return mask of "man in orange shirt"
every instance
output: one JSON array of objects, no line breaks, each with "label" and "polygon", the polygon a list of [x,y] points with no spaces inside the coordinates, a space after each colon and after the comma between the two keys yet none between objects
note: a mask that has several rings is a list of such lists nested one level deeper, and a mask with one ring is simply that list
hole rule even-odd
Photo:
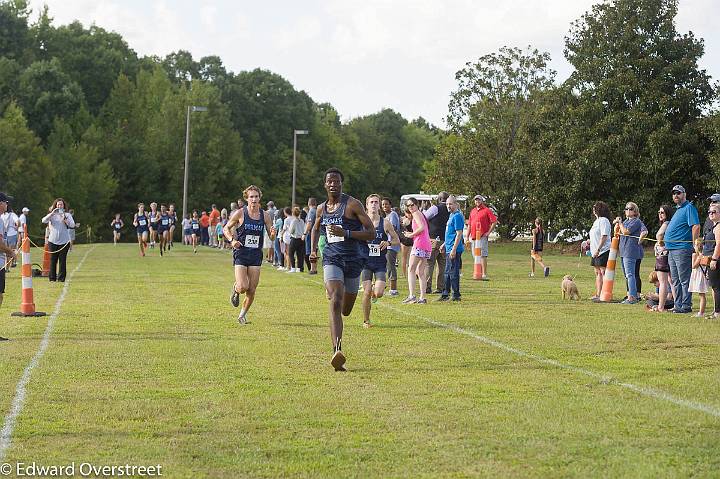
[{"label": "man in orange shirt", "polygon": [[210,219],[206,212],[207,211],[202,211],[199,221],[201,229],[201,244],[207,246],[209,241],[209,231],[208,231],[210,223]]},{"label": "man in orange shirt", "polygon": [[[480,244],[481,257],[480,261],[481,269],[481,280],[488,281],[487,270],[488,242],[488,238],[494,229],[497,223],[497,219],[493,212],[485,204],[486,198],[481,195],[475,195],[474,199],[475,207],[471,210],[469,218],[469,233],[471,242],[479,238]],[[476,250],[473,247],[473,255]]]},{"label": "man in orange shirt", "polygon": [[211,211],[209,215],[210,225],[209,236],[209,240],[210,246],[217,247],[217,235],[214,233],[216,226],[220,220],[221,214],[214,203],[211,208]]}]

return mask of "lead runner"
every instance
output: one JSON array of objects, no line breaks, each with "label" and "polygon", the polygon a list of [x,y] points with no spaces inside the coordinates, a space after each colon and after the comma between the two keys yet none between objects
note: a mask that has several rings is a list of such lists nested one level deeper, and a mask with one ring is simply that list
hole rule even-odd
[{"label": "lead runner", "polygon": [[265,228],[270,232],[270,238],[274,239],[276,233],[269,213],[260,208],[261,191],[256,185],[250,185],[243,192],[247,205],[235,211],[223,229],[223,233],[233,248],[233,257],[235,281],[232,289],[231,304],[236,307],[240,305],[239,294],[245,294],[238,320],[239,324],[247,324],[246,315],[253,302],[259,279],[263,256],[263,239]]},{"label": "lead runner", "polygon": [[344,366],[346,359],[342,351],[343,320],[341,315],[348,316],[352,311],[358,292],[361,273],[367,261],[367,251],[363,242],[375,239],[375,228],[360,202],[356,199],[342,192],[344,177],[340,169],[332,168],[325,172],[324,183],[327,194],[327,200],[318,206],[317,215],[311,234],[311,261],[316,261],[318,241],[321,235],[326,236],[326,245],[323,252],[323,269],[325,285],[330,302],[330,330],[333,346],[331,364],[336,371],[345,371]]}]

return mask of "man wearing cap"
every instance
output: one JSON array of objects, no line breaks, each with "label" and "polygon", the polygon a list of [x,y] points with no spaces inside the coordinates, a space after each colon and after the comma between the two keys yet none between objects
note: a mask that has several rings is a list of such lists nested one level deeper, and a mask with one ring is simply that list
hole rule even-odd
[{"label": "man wearing cap", "polygon": [[[13,250],[5,244],[4,237],[5,239],[5,231],[3,222],[0,220],[0,300],[0,306],[2,305],[5,288],[5,281],[7,265],[15,258],[15,254]],[[8,203],[13,199],[0,191],[0,215],[6,212],[8,208]],[[0,337],[0,342],[8,339],[6,338]]]},{"label": "man wearing cap", "polygon": [[689,291],[689,286],[692,267],[692,255],[694,241],[698,238],[700,231],[700,225],[698,212],[695,206],[686,199],[686,189],[681,185],[675,185],[672,190],[673,199],[677,209],[672,218],[665,233],[664,241],[668,254],[673,293],[675,300],[674,313],[690,313],[692,309],[692,297]]},{"label": "man wearing cap", "polygon": [[488,238],[494,229],[497,223],[497,218],[493,213],[485,204],[486,198],[479,194],[474,196],[475,207],[471,210],[469,218],[469,228],[470,240],[472,241],[479,237],[480,241],[481,258],[480,262],[481,270],[481,280],[488,281],[487,268],[488,244]]}]

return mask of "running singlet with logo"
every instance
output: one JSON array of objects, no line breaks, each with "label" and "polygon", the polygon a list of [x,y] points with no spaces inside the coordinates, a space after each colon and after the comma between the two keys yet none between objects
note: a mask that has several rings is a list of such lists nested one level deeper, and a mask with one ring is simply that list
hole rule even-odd
[{"label": "running singlet with logo", "polygon": [[114,227],[115,231],[119,231],[121,230],[121,226],[120,222],[116,221],[114,224]]},{"label": "running singlet with logo", "polygon": [[386,261],[386,253],[387,249],[383,250],[380,249],[380,243],[383,241],[388,241],[388,236],[384,227],[384,220],[382,217],[379,224],[375,229],[375,239],[367,243],[368,255],[368,261],[366,267],[374,271],[380,270],[385,271],[387,266]]},{"label": "running singlet with logo", "polygon": [[137,232],[140,233],[147,232],[148,230],[148,220],[147,216],[144,212],[143,214],[138,214],[137,217]]},{"label": "running singlet with logo", "polygon": [[160,231],[164,231],[169,229],[171,220],[169,215],[165,214],[160,216],[160,222],[159,229]]},{"label": "running singlet with logo", "polygon": [[236,228],[235,239],[240,242],[242,248],[254,250],[262,250],[263,246],[263,236],[265,227],[264,216],[264,211],[260,208],[260,218],[256,220],[250,217],[247,207],[243,207],[243,224]]},{"label": "running singlet with logo", "polygon": [[191,219],[191,224],[192,234],[199,235],[200,235],[200,225],[198,220],[193,219],[192,221]]},{"label": "running singlet with logo", "polygon": [[150,225],[152,228],[156,228],[157,224],[157,211],[153,212],[152,210],[150,213]]},{"label": "running singlet with logo", "polygon": [[326,245],[323,251],[323,265],[334,265],[345,269],[346,263],[353,263],[353,274],[359,265],[358,276],[367,260],[367,250],[364,246],[364,242],[342,236],[335,236],[330,233],[329,228],[332,225],[341,226],[344,230],[359,231],[363,229],[362,223],[358,220],[345,217],[345,212],[349,197],[348,195],[343,193],[340,199],[340,203],[335,211],[330,214],[327,210],[327,202],[322,204],[322,214],[320,226],[320,234],[326,237]]}]

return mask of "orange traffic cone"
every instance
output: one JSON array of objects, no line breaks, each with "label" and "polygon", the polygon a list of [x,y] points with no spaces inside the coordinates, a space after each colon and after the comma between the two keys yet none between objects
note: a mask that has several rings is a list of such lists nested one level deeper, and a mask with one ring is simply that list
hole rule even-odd
[{"label": "orange traffic cone", "polygon": [[616,225],[615,231],[611,243],[608,261],[603,279],[603,284],[601,294],[599,300],[601,302],[611,302],[613,298],[613,291],[615,276],[615,272],[619,248],[619,239],[620,232],[619,225]]},{"label": "orange traffic cone", "polygon": [[481,239],[481,232],[478,224],[475,236],[473,240],[473,255],[474,263],[473,280],[481,280],[484,274],[482,262],[481,249]]},{"label": "orange traffic cone", "polygon": [[22,242],[22,250],[21,254],[22,258],[21,266],[22,284],[22,297],[20,311],[12,313],[12,316],[21,316],[25,317],[32,316],[45,316],[46,312],[40,312],[36,311],[33,297],[32,274],[32,263],[30,257],[30,241],[29,236],[25,235]]},{"label": "orange traffic cone", "polygon": [[49,243],[46,241],[45,243],[43,257],[42,276],[45,277],[49,277],[50,261]]}]

